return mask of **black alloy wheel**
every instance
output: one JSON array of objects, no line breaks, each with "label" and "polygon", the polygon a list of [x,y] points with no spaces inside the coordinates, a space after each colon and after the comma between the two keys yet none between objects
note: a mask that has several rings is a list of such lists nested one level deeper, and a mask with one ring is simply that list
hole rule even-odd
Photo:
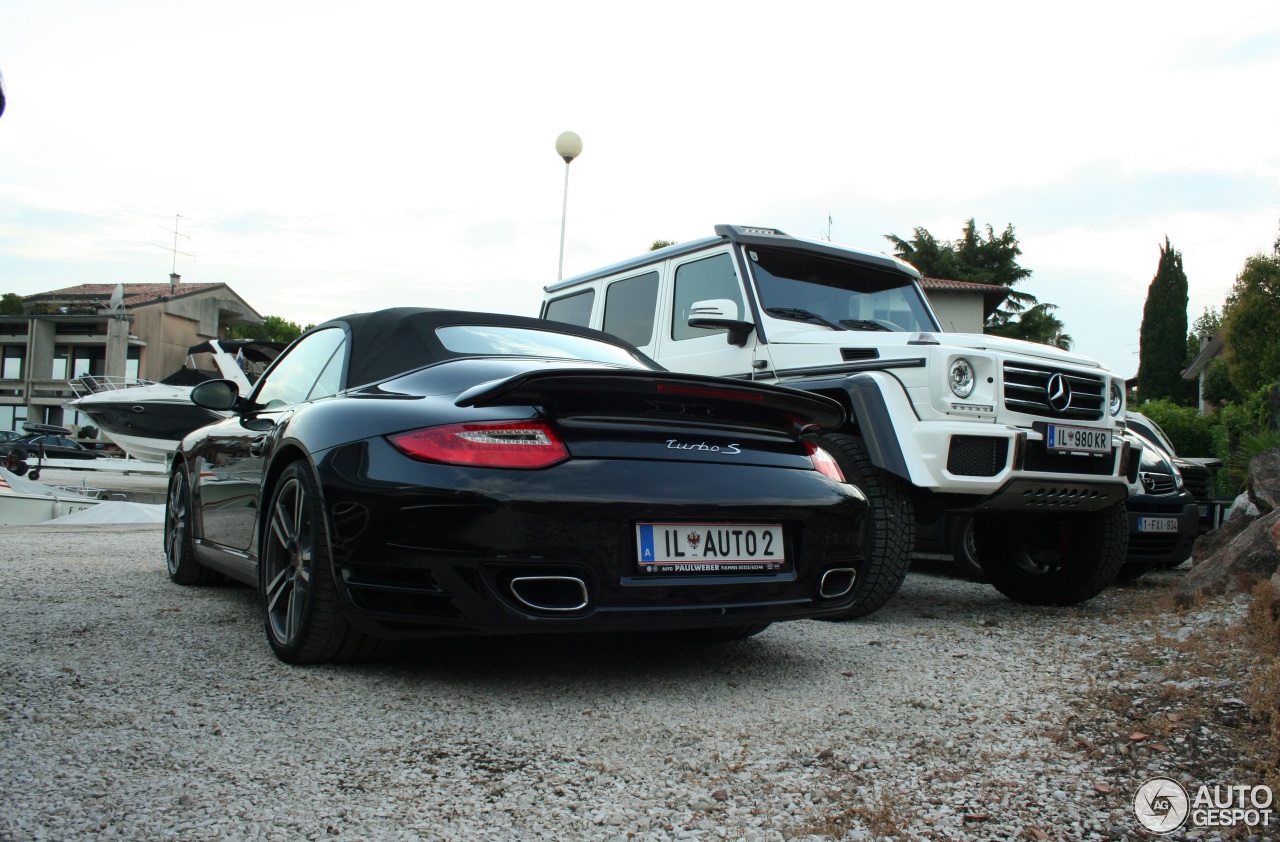
[{"label": "black alloy wheel", "polygon": [[193,530],[193,501],[190,482],[186,469],[179,465],[170,476],[164,524],[164,545],[168,572],[172,581],[180,585],[195,586],[211,584],[220,578],[218,573],[202,565],[196,560]]},{"label": "black alloy wheel", "polygon": [[363,659],[372,653],[373,642],[365,635],[352,629],[342,614],[332,569],[330,549],[318,485],[305,461],[299,460],[286,467],[273,491],[262,532],[259,560],[259,585],[268,641],[275,654],[286,663],[307,664]]}]

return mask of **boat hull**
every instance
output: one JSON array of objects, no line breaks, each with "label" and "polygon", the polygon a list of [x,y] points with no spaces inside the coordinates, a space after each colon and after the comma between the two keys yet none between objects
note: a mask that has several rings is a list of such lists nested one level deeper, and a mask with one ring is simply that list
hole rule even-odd
[{"label": "boat hull", "polygon": [[222,414],[196,406],[186,395],[162,399],[127,395],[127,389],[109,395],[109,399],[100,397],[101,393],[70,402],[70,406],[91,418],[104,435],[133,457],[144,461],[164,461],[173,453],[181,439],[194,430],[223,418]]},{"label": "boat hull", "polygon": [[31,481],[20,478],[0,468],[0,526],[28,525],[41,523],[95,506],[103,501],[99,499],[52,488],[47,489]]}]

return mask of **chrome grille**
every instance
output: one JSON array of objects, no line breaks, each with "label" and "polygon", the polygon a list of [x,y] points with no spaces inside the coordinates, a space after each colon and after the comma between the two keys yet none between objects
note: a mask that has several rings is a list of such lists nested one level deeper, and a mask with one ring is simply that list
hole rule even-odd
[{"label": "chrome grille", "polygon": [[[1052,367],[1006,362],[1003,367],[1004,383],[1004,402],[1007,409],[1026,414],[1065,420],[1095,421],[1103,418],[1106,402],[1106,385],[1105,378]],[[1061,400],[1064,388],[1069,390],[1070,400],[1065,407],[1053,405],[1052,397]],[[1055,389],[1051,395],[1050,386]]]},{"label": "chrome grille", "polygon": [[1144,471],[1139,473],[1139,479],[1143,488],[1143,493],[1154,495],[1173,494],[1176,490],[1176,485],[1172,475],[1161,472],[1150,472]]}]

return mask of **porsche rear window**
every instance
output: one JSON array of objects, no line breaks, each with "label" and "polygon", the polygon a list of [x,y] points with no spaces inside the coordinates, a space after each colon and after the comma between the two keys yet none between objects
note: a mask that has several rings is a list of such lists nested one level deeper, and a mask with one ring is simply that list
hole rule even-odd
[{"label": "porsche rear window", "polygon": [[471,325],[451,325],[437,328],[436,333],[438,339],[447,350],[460,355],[491,356],[510,356],[582,360],[638,367],[642,362],[626,349],[588,338],[540,330],[501,326]]}]

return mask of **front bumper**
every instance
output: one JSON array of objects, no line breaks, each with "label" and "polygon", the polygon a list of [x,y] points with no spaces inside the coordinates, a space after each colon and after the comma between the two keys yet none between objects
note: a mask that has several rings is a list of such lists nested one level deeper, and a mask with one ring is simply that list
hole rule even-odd
[{"label": "front bumper", "polygon": [[1138,451],[1127,440],[1117,437],[1110,453],[1099,455],[1067,455],[1048,452],[1043,430],[950,421],[937,421],[915,425],[913,438],[917,451],[913,459],[912,483],[937,492],[967,495],[978,498],[965,507],[975,510],[1066,509],[1085,511],[1101,509],[1128,498],[1137,487]]},{"label": "front bumper", "polygon": [[[1125,502],[1129,520],[1129,539],[1126,560],[1132,562],[1146,562],[1164,566],[1175,566],[1190,558],[1195,540],[1199,533],[1199,508],[1192,496],[1185,491],[1177,495],[1136,495]],[[1148,524],[1153,520],[1159,521],[1174,520],[1178,526],[1176,532],[1142,530],[1144,519]]]}]

